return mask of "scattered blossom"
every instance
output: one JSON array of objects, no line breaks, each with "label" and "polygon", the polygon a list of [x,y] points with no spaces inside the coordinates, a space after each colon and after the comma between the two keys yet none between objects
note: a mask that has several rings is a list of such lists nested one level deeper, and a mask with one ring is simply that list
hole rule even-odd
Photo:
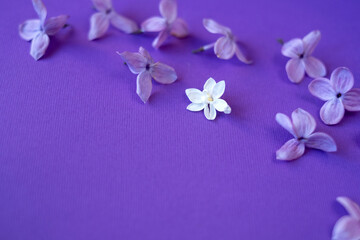
[{"label": "scattered blossom", "polygon": [[231,114],[231,109],[225,100],[219,98],[224,94],[225,88],[225,81],[221,81],[217,83],[213,78],[209,78],[206,82],[204,86],[204,90],[202,91],[194,88],[186,89],[186,94],[189,99],[192,103],[187,106],[187,109],[191,111],[199,111],[204,110],[205,117],[209,120],[214,120],[216,117],[216,111],[223,112],[227,114]]},{"label": "scattered blossom", "polygon": [[159,7],[160,12],[162,17],[158,16],[152,17],[143,22],[140,29],[144,32],[159,32],[159,34],[153,42],[152,45],[155,48],[159,48],[165,41],[170,35],[180,38],[186,37],[188,34],[188,28],[186,22],[182,19],[177,17],[177,2],[174,0],[161,0]]},{"label": "scattered blossom", "polygon": [[154,63],[154,59],[150,56],[149,52],[142,47],[140,47],[138,52],[134,52],[136,53],[126,51],[122,53],[118,53],[126,63],[132,73],[138,74],[137,79],[137,87],[136,91],[139,96],[145,104],[148,100],[152,91],[152,78],[156,81],[162,84],[170,84],[177,80],[177,75],[175,71],[172,67],[159,62]]},{"label": "scattered blossom", "polygon": [[193,51],[195,53],[204,51],[213,48],[215,53],[218,58],[228,60],[226,59],[231,59],[235,54],[241,62],[251,65],[252,61],[248,59],[239,47],[237,43],[238,41],[236,37],[233,34],[230,28],[224,26],[211,19],[203,19],[203,26],[211,33],[224,35],[215,42],[204,46],[198,49]]},{"label": "scattered blossom", "polygon": [[310,92],[315,96],[326,102],[322,107],[320,111],[320,116],[324,123],[331,125],[339,123],[342,119],[345,113],[345,109],[349,111],[360,111],[360,88],[353,88],[354,82],[354,78],[352,74],[348,68],[343,67],[339,67],[333,71],[331,75],[330,80],[325,78],[318,78],[314,80],[310,83],[308,87]]},{"label": "scattered blossom", "polygon": [[93,0],[94,7],[99,11],[93,14],[90,19],[90,29],[88,35],[88,40],[94,40],[103,36],[107,31],[109,27],[110,23],[116,28],[126,33],[135,33],[139,30],[137,25],[134,21],[127,18],[117,13],[113,8],[111,0]]},{"label": "scattered blossom", "polygon": [[291,119],[287,116],[285,114],[279,113],[276,114],[276,121],[284,128],[294,136],[294,138],[286,142],[276,153],[276,158],[279,160],[292,160],[296,159],[300,157],[304,154],[305,147],[318,149],[327,152],[335,152],[337,148],[336,144],[332,137],[324,133],[320,132],[314,132],[316,125],[315,120],[311,114],[300,108],[299,108],[292,112]]},{"label": "scattered blossom", "polygon": [[312,56],[311,56],[313,52],[320,40],[321,36],[320,31],[316,30],[306,35],[303,39],[297,38],[291,40],[285,43],[282,48],[281,51],[284,56],[291,58],[286,65],[286,70],[288,77],[291,82],[298,83],[302,81],[306,72],[308,76],[314,78],[321,77],[326,75],[326,68],[324,64],[318,59]]},{"label": "scattered blossom", "polygon": [[23,23],[19,26],[19,33],[22,38],[27,41],[31,41],[31,45],[30,54],[35,60],[39,60],[45,53],[48,47],[50,41],[49,36],[53,36],[59,31],[66,26],[66,22],[69,16],[63,15],[46,19],[47,15],[47,10],[45,6],[41,0],[32,0],[33,6],[35,10],[39,17],[39,19],[34,19],[28,20]]}]

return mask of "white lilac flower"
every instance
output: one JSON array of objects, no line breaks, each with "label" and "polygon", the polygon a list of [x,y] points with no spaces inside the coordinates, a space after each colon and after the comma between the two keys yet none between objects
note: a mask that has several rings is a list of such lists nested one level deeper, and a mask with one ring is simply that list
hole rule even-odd
[{"label": "white lilac flower", "polygon": [[225,88],[225,81],[221,81],[217,83],[213,78],[209,78],[206,82],[204,86],[204,90],[202,91],[194,88],[186,89],[186,94],[189,99],[192,103],[187,106],[187,109],[191,111],[200,111],[204,110],[205,117],[209,120],[214,120],[217,114],[216,111],[223,112],[226,114],[231,114],[231,109],[225,100],[219,98],[224,94]]}]

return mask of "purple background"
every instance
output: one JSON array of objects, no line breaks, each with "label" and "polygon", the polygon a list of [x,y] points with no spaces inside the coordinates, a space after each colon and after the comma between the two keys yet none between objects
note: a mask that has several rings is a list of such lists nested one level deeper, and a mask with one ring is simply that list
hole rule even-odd
[{"label": "purple background", "polygon": [[[355,77],[355,86],[360,88],[360,2],[356,0],[342,1],[297,1],[179,0],[179,15],[189,23],[191,35],[185,40],[171,39],[158,51],[150,47],[155,34],[127,35],[111,28],[104,39],[92,42],[87,41],[89,18],[93,12],[90,0],[68,1],[45,0],[49,15],[68,14],[72,29],[64,30],[52,39],[46,57],[36,63],[29,54],[30,44],[19,38],[17,28],[21,22],[36,17],[30,0],[0,1],[1,15],[0,42],[0,240],[25,239],[43,240],[86,239],[166,240],[203,239],[209,240],[256,239],[329,240],[333,224],[346,212],[334,199],[340,195],[348,196],[360,203],[360,113],[347,113],[339,125],[330,127],[323,124],[318,114],[323,102],[310,94],[306,88],[311,79],[307,78],[299,85],[290,83],[284,70],[287,59],[281,55],[277,38],[289,39],[303,36],[315,28],[322,31],[322,39],[313,55],[323,60],[330,72],[338,66],[350,67]],[[289,114],[299,106],[314,115],[318,123],[317,131],[323,131],[333,136],[338,145],[338,153],[330,154],[308,149],[301,159],[288,163],[275,161],[275,151],[292,136],[273,120],[277,111]],[[143,104],[135,92],[135,78],[114,51],[136,51],[140,45],[146,47],[156,60],[169,64],[175,68],[180,79],[171,85],[154,84],[153,93],[148,104]],[[202,25],[203,17],[210,17],[229,27],[248,47],[256,64],[247,66],[234,59],[227,61],[217,59],[212,51],[196,55],[191,54],[191,50],[216,40],[217,36],[207,32]],[[201,88],[209,76],[226,81],[227,87],[224,97],[234,111],[229,115],[220,114],[214,122],[206,120],[203,114],[190,112],[185,109],[189,102],[183,90],[190,87]],[[118,0],[114,2],[115,10],[139,22],[158,14],[158,1],[140,0]]]}]

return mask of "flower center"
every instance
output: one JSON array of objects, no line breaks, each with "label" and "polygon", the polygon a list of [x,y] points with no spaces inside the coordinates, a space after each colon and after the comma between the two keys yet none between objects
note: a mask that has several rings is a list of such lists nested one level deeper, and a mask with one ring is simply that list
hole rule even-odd
[{"label": "flower center", "polygon": [[299,54],[299,58],[301,59],[304,58],[304,54],[303,52],[300,56]]},{"label": "flower center", "polygon": [[110,14],[112,11],[111,7],[110,9],[108,9],[106,10],[106,14]]},{"label": "flower center", "polygon": [[147,64],[146,66],[146,70],[149,71],[150,69],[150,64]]},{"label": "flower center", "polygon": [[210,96],[208,96],[207,100],[210,102],[214,101],[212,100],[214,99]]},{"label": "flower center", "polygon": [[343,95],[340,93],[339,93],[335,96],[338,98],[339,98]]},{"label": "flower center", "polygon": [[303,137],[298,137],[297,139],[298,141],[302,141],[306,139]]}]

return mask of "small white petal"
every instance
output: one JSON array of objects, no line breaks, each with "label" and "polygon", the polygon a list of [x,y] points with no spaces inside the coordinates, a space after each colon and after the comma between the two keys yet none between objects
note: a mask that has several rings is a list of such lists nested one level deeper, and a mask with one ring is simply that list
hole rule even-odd
[{"label": "small white petal", "polygon": [[192,103],[187,106],[187,110],[194,111],[200,111],[204,109],[206,105],[205,103]]},{"label": "small white petal", "polygon": [[189,88],[191,89],[186,89],[185,91],[187,96],[191,102],[196,103],[204,103],[204,96],[203,92],[199,90],[194,88]]},{"label": "small white petal", "polygon": [[209,93],[211,94],[215,85],[216,85],[216,81],[212,78],[210,77],[206,82],[204,85],[204,90],[205,90]]}]

